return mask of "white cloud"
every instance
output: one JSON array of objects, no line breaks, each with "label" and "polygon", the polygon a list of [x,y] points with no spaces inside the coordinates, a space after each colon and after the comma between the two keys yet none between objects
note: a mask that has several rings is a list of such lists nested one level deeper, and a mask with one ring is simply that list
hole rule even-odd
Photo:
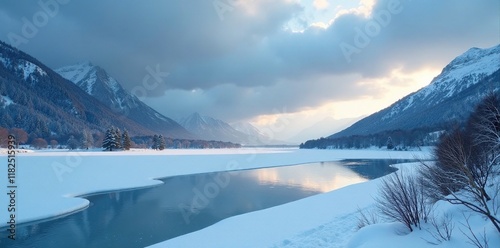
[{"label": "white cloud", "polygon": [[323,10],[328,8],[329,7],[329,3],[328,0],[314,0],[313,5],[317,10]]}]

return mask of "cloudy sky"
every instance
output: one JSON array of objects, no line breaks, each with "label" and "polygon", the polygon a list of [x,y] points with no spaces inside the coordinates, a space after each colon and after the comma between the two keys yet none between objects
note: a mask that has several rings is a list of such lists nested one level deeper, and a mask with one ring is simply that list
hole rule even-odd
[{"label": "cloudy sky", "polygon": [[172,118],[181,118],[195,111],[231,122],[246,120],[260,127],[273,127],[276,138],[285,138],[327,117],[338,119],[352,118],[373,113],[429,83],[449,61],[472,47],[490,47],[500,42],[500,2],[495,0],[270,0],[121,0],[35,0],[29,1],[0,1],[0,39],[34,56],[52,68],[56,68],[88,60],[105,69],[128,89],[160,112]]}]

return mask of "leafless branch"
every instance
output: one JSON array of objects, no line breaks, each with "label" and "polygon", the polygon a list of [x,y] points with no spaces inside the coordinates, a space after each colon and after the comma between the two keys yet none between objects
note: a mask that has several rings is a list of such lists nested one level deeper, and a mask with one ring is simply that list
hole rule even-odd
[{"label": "leafless branch", "polygon": [[486,234],[485,230],[483,230],[483,234],[480,234],[479,237],[475,234],[470,225],[470,215],[466,216],[464,213],[463,215],[465,219],[465,223],[460,223],[463,227],[467,228],[468,233],[465,232],[465,231],[460,228],[459,229],[464,236],[466,236],[469,241],[468,243],[469,243],[479,248],[489,248],[488,240]]}]

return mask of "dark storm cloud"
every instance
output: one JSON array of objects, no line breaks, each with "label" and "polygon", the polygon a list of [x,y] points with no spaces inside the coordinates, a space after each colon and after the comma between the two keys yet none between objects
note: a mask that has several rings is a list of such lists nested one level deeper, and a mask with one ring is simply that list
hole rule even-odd
[{"label": "dark storm cloud", "polygon": [[[90,60],[106,69],[130,90],[139,85],[148,73],[147,66],[170,72],[163,85],[147,93],[155,99],[147,100],[159,110],[169,115],[187,115],[187,112],[198,111],[228,119],[246,118],[261,114],[270,114],[274,109],[285,109],[290,112],[320,105],[328,101],[379,94],[381,89],[358,84],[360,77],[382,77],[396,68],[410,72],[425,66],[442,67],[454,57],[472,46],[491,46],[499,42],[499,2],[495,0],[476,1],[458,0],[431,1],[379,0],[374,7],[373,15],[368,18],[356,13],[345,14],[339,17],[326,29],[314,27],[295,33],[283,29],[287,22],[301,13],[303,7],[288,0],[268,1],[264,0],[240,1],[225,12],[222,21],[211,0],[169,1],[113,1],[109,0],[79,1],[74,0],[60,6],[59,12],[27,43],[18,46],[54,68],[84,60]],[[23,24],[22,17],[32,18],[41,7],[36,4],[28,5],[20,1],[2,1],[0,5],[1,39],[8,41],[8,33],[20,33]],[[343,43],[355,48],[347,53],[341,49]],[[367,38],[359,40],[360,30]],[[364,41],[361,47],[356,41]]]}]

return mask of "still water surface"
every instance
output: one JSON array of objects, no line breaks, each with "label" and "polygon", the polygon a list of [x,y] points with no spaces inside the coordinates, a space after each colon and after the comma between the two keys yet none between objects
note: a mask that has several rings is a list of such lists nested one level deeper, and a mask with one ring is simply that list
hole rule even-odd
[{"label": "still water surface", "polygon": [[124,248],[142,247],[150,245],[204,228],[228,217],[275,206],[356,183],[380,177],[394,171],[389,165],[409,161],[407,160],[343,160],[345,161],[313,163],[290,166],[248,170],[231,172],[208,173],[173,177],[161,179],[165,183],[155,187],[85,196],[91,203],[87,209],[67,216],[38,223],[28,223],[17,227],[17,240],[13,241],[6,239],[7,235],[5,230],[1,230],[0,247],[119,247]]}]

